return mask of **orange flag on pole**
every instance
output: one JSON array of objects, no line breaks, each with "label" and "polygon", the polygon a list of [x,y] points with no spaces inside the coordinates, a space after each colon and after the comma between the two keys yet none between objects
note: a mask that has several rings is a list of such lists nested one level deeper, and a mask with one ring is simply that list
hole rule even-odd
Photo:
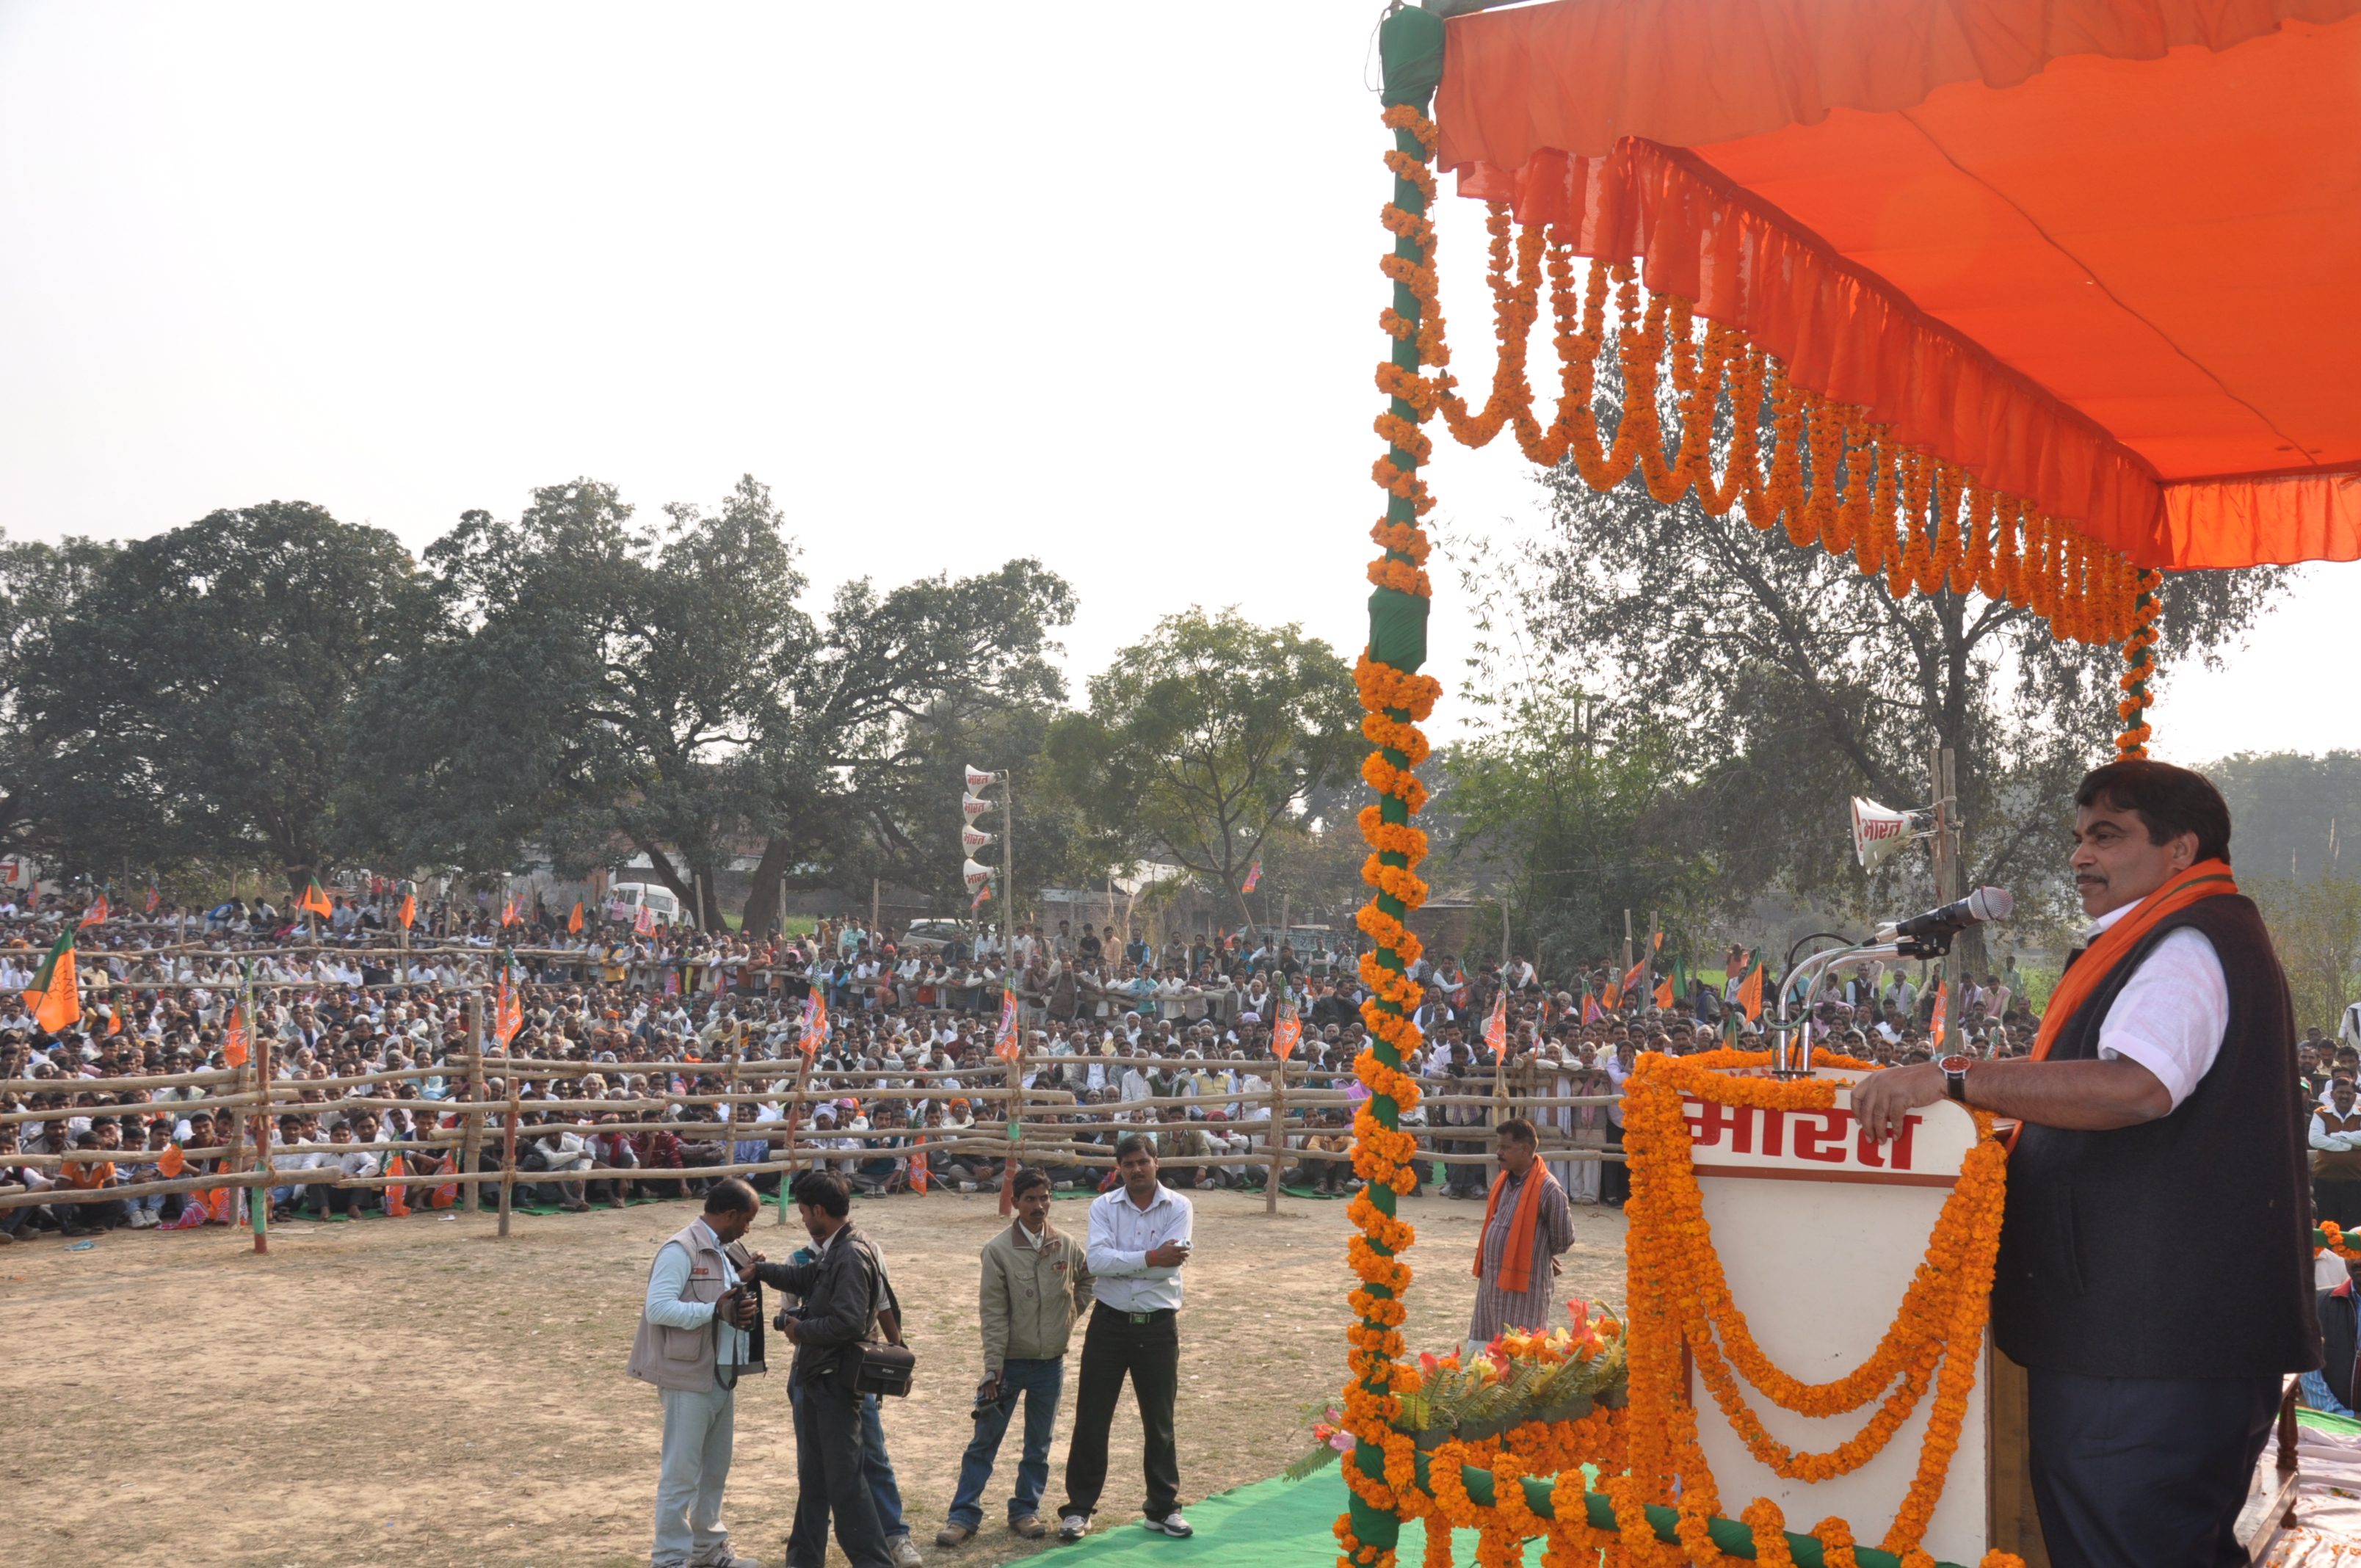
[{"label": "orange flag on pole", "polygon": [[79,927],[104,922],[111,916],[107,899],[102,892],[86,909],[76,924]]},{"label": "orange flag on pole", "polygon": [[411,929],[414,922],[416,906],[414,894],[405,894],[401,904],[398,916],[401,924],[405,930]]},{"label": "orange flag on pole", "polygon": [[[398,1217],[407,1216],[411,1212],[406,1201],[406,1189],[400,1186],[390,1186],[385,1189],[389,1214]],[[388,1176],[398,1178],[407,1174],[403,1157],[398,1153],[391,1157],[387,1170]]]},{"label": "orange flag on pole", "polygon": [[1750,1021],[1759,1021],[1763,1011],[1763,967],[1758,963],[1748,971],[1739,989],[1737,1001]]},{"label": "orange flag on pole", "polygon": [[584,905],[579,900],[574,904],[568,922],[568,933],[579,934],[584,928]]},{"label": "orange flag on pole", "polygon": [[295,904],[296,910],[311,913],[324,917],[333,916],[333,905],[315,876],[309,879]]},{"label": "orange flag on pole", "polygon": [[62,933],[23,996],[38,1028],[52,1034],[59,1033],[82,1018],[74,959],[74,933],[71,928]]},{"label": "orange flag on pole", "polygon": [[1661,1009],[1669,1010],[1675,1003],[1675,991],[1672,977],[1667,975],[1661,978],[1653,994],[1654,1004]]},{"label": "orange flag on pole", "polygon": [[224,1059],[231,1067],[244,1066],[249,1054],[249,1030],[245,1010],[242,1006],[234,1008],[224,1038]]}]

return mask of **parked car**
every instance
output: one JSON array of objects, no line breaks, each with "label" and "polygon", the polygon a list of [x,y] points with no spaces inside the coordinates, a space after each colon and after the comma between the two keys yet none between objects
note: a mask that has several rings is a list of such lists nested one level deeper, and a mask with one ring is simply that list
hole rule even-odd
[{"label": "parked car", "polygon": [[968,944],[967,933],[961,921],[946,918],[929,918],[913,921],[897,943],[901,950],[907,952],[932,953],[940,951],[956,942],[964,948]]}]

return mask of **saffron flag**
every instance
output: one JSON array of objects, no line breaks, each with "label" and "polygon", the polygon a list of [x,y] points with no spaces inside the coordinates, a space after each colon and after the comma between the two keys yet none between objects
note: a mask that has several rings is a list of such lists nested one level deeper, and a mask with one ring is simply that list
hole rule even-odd
[{"label": "saffron flag", "polygon": [[[453,1206],[458,1201],[459,1184],[455,1180],[448,1180],[435,1187],[429,1201],[434,1208],[442,1209]],[[444,1174],[454,1176],[457,1173],[457,1160],[454,1157],[448,1159],[448,1168]]]},{"label": "saffron flag", "polygon": [[1664,934],[1660,927],[1652,935],[1651,948],[1652,952],[1661,950]]},{"label": "saffron flag", "polygon": [[234,1005],[225,1035],[224,1043],[224,1059],[231,1067],[244,1066],[249,1053],[249,1030],[245,1008]]},{"label": "saffron flag", "polygon": [[1610,974],[1606,981],[1603,992],[1603,1002],[1605,1009],[1611,1011],[1620,1005],[1620,988],[1615,977]]},{"label": "saffron flag", "polygon": [[972,910],[981,907],[992,895],[991,883],[987,881],[981,885],[971,904]]},{"label": "saffron flag", "polygon": [[1242,894],[1251,894],[1257,884],[1262,873],[1262,861],[1258,855],[1251,864],[1240,890]]},{"label": "saffron flag", "polygon": [[181,1145],[176,1142],[168,1145],[158,1161],[159,1173],[166,1179],[177,1179],[185,1168],[185,1156]]},{"label": "saffron flag", "polygon": [[1604,1021],[1606,1014],[1598,999],[1586,990],[1582,999],[1582,1022],[1587,1025]]},{"label": "saffron flag", "polygon": [[1005,987],[1003,1003],[995,1033],[994,1052],[1005,1061],[1015,1062],[1022,1051],[1019,1006],[1017,997],[1012,987]]},{"label": "saffron flag", "polygon": [[297,910],[323,916],[333,915],[333,905],[315,877],[308,880],[295,905]]},{"label": "saffron flag", "polygon": [[655,923],[652,909],[644,904],[638,907],[633,922],[633,928],[636,934],[643,936],[653,934]]},{"label": "saffron flag", "polygon": [[402,927],[407,930],[412,927],[415,918],[416,905],[414,894],[405,894],[400,906],[398,917]]},{"label": "saffron flag", "polygon": [[1929,1031],[1929,1050],[1938,1050],[1943,1046],[1945,1038],[1945,1023],[1948,1003],[1948,980],[1939,982]]},{"label": "saffron flag", "polygon": [[1653,993],[1654,1004],[1661,1009],[1669,1010],[1674,1005],[1675,993],[1673,979],[1669,974],[1661,979]]},{"label": "saffron flag", "polygon": [[[384,1190],[388,1213],[396,1217],[407,1216],[411,1212],[406,1199],[406,1189],[400,1186],[390,1186]],[[398,1178],[407,1174],[402,1157],[397,1153],[391,1157],[387,1168],[387,1176]]]},{"label": "saffron flag", "polygon": [[907,1166],[909,1189],[914,1192],[922,1195],[928,1192],[930,1174],[928,1156],[925,1151],[925,1138],[914,1140]]},{"label": "saffron flag", "polygon": [[496,994],[494,1013],[494,1036],[505,1055],[511,1038],[518,1033],[522,1025],[521,1001],[512,983],[511,961],[503,963],[500,980]]},{"label": "saffron flag", "polygon": [[1759,1021],[1763,1011],[1763,970],[1758,962],[1749,969],[1739,988],[1737,1001],[1750,1022]]},{"label": "saffron flag", "polygon": [[101,893],[85,910],[77,923],[77,927],[86,927],[105,921],[110,916],[109,905],[104,894]]},{"label": "saffron flag", "polygon": [[1643,959],[1631,968],[1621,978],[1618,990],[1624,994],[1635,993],[1642,983],[1647,968],[1647,960]]},{"label": "saffron flag", "polygon": [[1301,1039],[1302,1028],[1299,1011],[1290,1000],[1279,1003],[1273,1033],[1272,1050],[1281,1061],[1289,1060]]},{"label": "saffron flag", "polygon": [[160,904],[160,893],[152,881],[148,887],[145,899],[144,912],[151,915],[156,912]]},{"label": "saffron flag", "polygon": [[1507,1013],[1507,994],[1504,989],[1496,999],[1495,1004],[1486,1023],[1483,1036],[1486,1045],[1498,1054],[1504,1051],[1508,1034]]},{"label": "saffron flag", "polygon": [[521,916],[518,899],[511,894],[505,899],[500,924],[504,927],[519,923]]},{"label": "saffron flag", "polygon": [[568,929],[570,933],[578,934],[584,929],[584,905],[578,899],[574,905],[568,922]]},{"label": "saffron flag", "polygon": [[807,996],[798,1047],[807,1058],[815,1056],[827,1035],[829,1026],[824,995],[816,988]]},{"label": "saffron flag", "polygon": [[73,930],[63,932],[37,973],[31,985],[22,995],[34,1018],[37,1028],[54,1034],[60,1032],[82,1017],[76,978]]}]

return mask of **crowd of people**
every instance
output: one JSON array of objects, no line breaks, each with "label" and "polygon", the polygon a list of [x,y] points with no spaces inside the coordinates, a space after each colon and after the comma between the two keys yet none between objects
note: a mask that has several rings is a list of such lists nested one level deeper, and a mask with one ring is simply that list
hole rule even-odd
[{"label": "crowd of people", "polygon": [[[201,1179],[253,1168],[248,1094],[226,1069],[241,997],[269,1047],[273,1215],[424,1212],[467,1200],[458,1173],[472,1123],[475,1171],[508,1174],[519,1203],[565,1211],[703,1192],[719,1172],[798,1158],[836,1168],[858,1194],[996,1188],[1005,1168],[1010,1071],[999,1054],[1004,996],[1016,1002],[1022,1152],[1062,1190],[1111,1181],[1115,1142],[1135,1130],[1151,1138],[1170,1185],[1257,1188],[1271,1178],[1317,1192],[1350,1192],[1355,1062],[1366,1040],[1357,954],[1312,941],[1232,934],[1162,943],[1091,925],[1021,927],[1008,958],[989,928],[967,939],[826,920],[807,934],[761,938],[595,922],[578,935],[561,914],[439,907],[398,946],[390,895],[358,894],[314,921],[256,902],[97,919],[76,932],[86,1003],[80,1021],[54,1033],[38,1027],[20,996],[60,929],[93,913],[56,896],[0,916],[0,1238],[238,1223],[246,1194]],[[1617,964],[1549,981],[1530,961],[1421,960],[1422,1043],[1408,1064],[1429,1091],[1403,1123],[1433,1156],[1419,1173],[1453,1199],[1484,1196],[1490,1126],[1512,1113],[1536,1124],[1551,1170],[1576,1203],[1621,1202],[1620,1089],[1641,1051],[1692,1052],[1763,1027],[1741,998],[1749,955],[1732,948],[1722,981],[1611,989]],[[1928,1060],[1937,1033],[1934,990],[1899,971],[1835,980],[1808,1003],[1820,1040],[1884,1064]],[[2038,1024],[2013,971],[1966,983],[1958,1029],[1971,1055],[2024,1055]],[[515,1000],[510,1039],[485,1041],[493,1072],[469,1067],[503,975]],[[1299,1024],[1274,1148],[1275,1034],[1284,1007]],[[2337,1148],[2319,1142],[2338,1187],[2323,1213],[2361,1215]],[[2312,1029],[2306,1058],[2325,1098],[2333,1046]],[[798,1047],[817,1011],[826,1032],[807,1063]],[[2361,1114],[2319,1136],[2361,1143]],[[511,1091],[517,1101],[514,1156],[506,1139]],[[748,1171],[767,1193],[778,1171]]]}]

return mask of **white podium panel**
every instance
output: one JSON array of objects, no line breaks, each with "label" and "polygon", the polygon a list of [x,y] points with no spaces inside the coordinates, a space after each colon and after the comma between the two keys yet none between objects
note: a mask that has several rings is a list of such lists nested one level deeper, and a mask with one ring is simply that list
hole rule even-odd
[{"label": "white podium panel", "polygon": [[[1686,1102],[1704,1212],[1732,1296],[1763,1353],[1781,1369],[1805,1383],[1828,1383],[1864,1363],[1892,1323],[1975,1134],[1967,1111],[1946,1102],[1914,1112],[1907,1135],[1882,1146],[1859,1138],[1842,1087],[1829,1112],[1780,1113]],[[1878,1545],[1914,1480],[1936,1390],[1932,1386],[1885,1448],[1858,1471],[1817,1484],[1784,1478],[1754,1459],[1692,1368],[1689,1395],[1698,1412],[1700,1438],[1727,1515],[1733,1518],[1756,1496],[1776,1500],[1790,1530],[1802,1532],[1830,1514],[1845,1519],[1861,1545]],[[1980,1351],[1976,1381],[1942,1495],[1923,1545],[1938,1561],[1972,1565],[1985,1553],[1988,1529],[1987,1352]],[[1806,1418],[1780,1409],[1740,1377],[1739,1386],[1768,1432],[1795,1450],[1828,1453],[1861,1430],[1879,1402],[1831,1419]],[[1846,1084],[1859,1074],[1821,1072]]]}]

